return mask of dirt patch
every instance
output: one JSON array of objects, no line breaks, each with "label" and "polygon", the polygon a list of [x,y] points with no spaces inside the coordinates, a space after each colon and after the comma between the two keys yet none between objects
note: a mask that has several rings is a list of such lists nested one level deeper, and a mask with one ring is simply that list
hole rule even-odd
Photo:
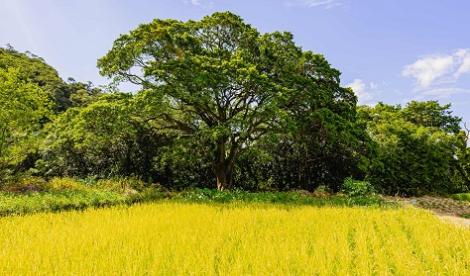
[{"label": "dirt patch", "polygon": [[395,197],[388,197],[387,199],[391,201],[397,202],[405,205],[409,205],[433,211],[438,217],[447,222],[453,223],[459,225],[470,227],[470,219],[465,218],[462,216],[468,216],[470,213],[470,205],[468,202],[460,201],[449,198],[427,196],[421,197],[407,198]]},{"label": "dirt patch", "polygon": [[459,225],[470,228],[470,219],[468,219],[460,217],[444,215],[438,215],[439,218],[446,222],[452,223],[458,225]]}]

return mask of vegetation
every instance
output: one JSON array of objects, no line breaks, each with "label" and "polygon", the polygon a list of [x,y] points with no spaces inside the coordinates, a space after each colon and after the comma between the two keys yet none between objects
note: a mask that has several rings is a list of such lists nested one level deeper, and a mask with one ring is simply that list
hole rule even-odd
[{"label": "vegetation", "polygon": [[44,212],[48,211],[51,212],[74,209],[83,209],[89,207],[96,207],[107,206],[126,203],[126,197],[120,194],[112,192],[99,190],[93,190],[79,190],[75,191],[71,190],[59,191],[35,192],[31,192],[18,195],[12,194],[0,194],[0,215],[26,214],[31,213]]},{"label": "vegetation", "polygon": [[410,102],[406,107],[388,105],[380,103],[374,107],[361,107],[359,111],[360,115],[367,123],[369,133],[377,148],[376,155],[373,159],[367,173],[366,178],[384,193],[391,194],[418,195],[433,193],[452,193],[460,191],[468,191],[470,182],[468,166],[469,162],[468,136],[459,128],[460,118],[452,116],[448,105],[442,106],[431,100],[430,102]]},{"label": "vegetation", "polygon": [[158,128],[176,130],[192,139],[196,137],[204,141],[197,146],[208,153],[206,157],[215,174],[218,189],[231,188],[233,171],[239,156],[265,136],[282,128],[291,128],[298,112],[314,115],[327,107],[331,115],[349,120],[354,117],[355,98],[351,90],[339,87],[339,71],[332,68],[322,56],[304,50],[294,44],[292,34],[279,32],[262,34],[232,13],[216,13],[197,22],[193,21],[183,22],[172,20],[155,20],[148,24],[144,24],[117,39],[109,53],[97,62],[102,74],[113,78],[117,81],[128,81],[142,86],[143,92],[138,96],[146,102],[153,102],[143,120],[153,121]]},{"label": "vegetation", "polygon": [[317,274],[362,275],[383,274],[416,275],[423,274],[468,275],[470,265],[470,231],[442,223],[432,214],[414,209],[341,208],[335,207],[318,208],[305,206],[288,208],[263,204],[239,204],[217,205],[178,203],[156,203],[133,206],[129,208],[120,207],[55,214],[40,214],[31,216],[0,218],[0,242],[3,246],[0,255],[0,266],[6,275],[27,275],[36,273],[85,275],[92,274],[134,275],[155,274],[241,274],[297,274],[312,275]]},{"label": "vegetation", "polygon": [[349,197],[344,195],[312,194],[303,193],[298,191],[282,192],[248,192],[240,190],[228,191],[221,191],[210,189],[193,189],[180,192],[170,196],[174,200],[184,202],[211,203],[230,203],[234,202],[241,203],[271,203],[287,205],[292,205],[327,206],[364,206],[387,207],[397,206],[385,201],[378,197],[367,195]]},{"label": "vegetation", "polygon": [[79,210],[92,207],[102,207],[107,206],[129,204],[146,201],[161,199],[165,196],[163,192],[158,189],[149,187],[143,182],[133,179],[119,179],[94,181],[94,183],[86,183],[72,179],[66,178],[55,178],[48,182],[38,178],[29,178],[23,179],[19,179],[12,183],[5,185],[3,192],[0,192],[0,216],[25,214],[41,212],[53,212],[67,210]]},{"label": "vegetation", "polygon": [[36,141],[34,136],[41,127],[41,122],[48,117],[48,99],[46,94],[41,88],[34,84],[23,81],[19,78],[19,72],[16,68],[0,69],[0,167],[0,178],[6,177],[9,171],[19,166],[35,148],[37,149]]},{"label": "vegetation", "polygon": [[455,194],[451,196],[453,198],[458,200],[470,202],[470,193],[461,193],[459,194]]},{"label": "vegetation", "polygon": [[127,205],[146,201],[167,200],[190,203],[272,203],[285,205],[334,206],[361,206],[392,207],[396,205],[384,201],[380,197],[365,195],[350,197],[343,195],[331,195],[327,193],[321,193],[311,194],[297,191],[279,192],[249,192],[241,190],[221,191],[210,189],[189,189],[178,192],[168,191],[159,186],[151,185],[134,178],[121,178],[98,180],[90,179],[86,181],[67,178],[54,178],[48,181],[35,177],[26,177],[7,184],[3,187],[4,191],[0,193],[0,216],[25,214],[43,212],[52,212],[68,210],[80,210],[93,207],[100,207],[118,205]]},{"label": "vegetation", "polygon": [[350,178],[346,178],[342,186],[342,191],[348,195],[352,197],[364,196],[368,196],[374,194],[374,189],[370,183],[366,181],[361,181],[355,180],[349,177]]},{"label": "vegetation", "polygon": [[[10,185],[19,179],[32,176],[47,182],[54,177],[102,180],[117,178],[137,178],[147,185],[154,183],[173,191],[197,188],[235,189],[249,191],[278,191],[305,190],[312,192],[321,187],[333,193],[343,192],[353,197],[376,193],[411,196],[415,195],[464,193],[470,191],[470,163],[469,132],[461,128],[461,119],[452,115],[449,105],[442,105],[437,102],[411,102],[403,107],[380,103],[373,107],[357,106],[354,91],[341,85],[339,70],[333,68],[323,56],[303,49],[294,43],[292,34],[285,32],[261,33],[236,15],[226,12],[206,16],[201,21],[154,20],[120,36],[106,55],[98,60],[99,71],[113,81],[109,87],[98,89],[91,84],[61,79],[55,70],[42,59],[30,53],[19,53],[10,46],[0,49],[0,191],[8,191]],[[115,89],[120,82],[130,82],[138,85],[138,93],[126,93]]]},{"label": "vegetation", "polygon": [[[91,84],[61,79],[56,70],[35,54],[18,52],[10,46],[0,49],[0,245],[0,274],[11,275],[147,275],[224,274],[389,275],[470,275],[470,231],[440,222],[430,213],[412,208],[399,208],[384,195],[410,196],[409,204],[468,217],[470,196],[470,130],[450,110],[451,106],[434,101],[421,102],[413,101],[404,106],[379,103],[374,106],[358,106],[354,91],[341,85],[340,71],[332,67],[322,55],[301,49],[289,32],[262,33],[234,13],[213,13],[198,21],[154,20],[118,37],[107,54],[98,60],[99,73],[110,78],[112,84],[98,89]],[[116,88],[123,82],[135,84],[138,91],[129,94]]]}]

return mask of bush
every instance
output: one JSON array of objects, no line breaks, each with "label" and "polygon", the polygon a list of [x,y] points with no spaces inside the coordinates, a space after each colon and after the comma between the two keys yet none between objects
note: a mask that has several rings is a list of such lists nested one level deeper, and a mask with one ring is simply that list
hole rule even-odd
[{"label": "bush", "polygon": [[55,212],[65,210],[78,210],[93,207],[101,207],[127,203],[127,200],[126,196],[110,191],[103,191],[91,189],[87,189],[85,190],[69,190],[38,192],[29,192],[21,194],[4,193],[0,193],[0,216],[18,214],[16,215],[22,214],[42,212]]},{"label": "bush", "polygon": [[123,204],[129,204],[162,199],[165,195],[161,190],[154,187],[150,187],[144,182],[135,178],[119,178],[107,180],[90,181],[88,183],[71,178],[53,178],[48,182],[42,178],[28,176],[30,177],[23,177],[13,182],[6,188],[0,191],[0,216],[18,214],[23,214],[41,212],[68,210],[78,210],[93,207],[99,207]]},{"label": "bush", "polygon": [[188,202],[211,203],[247,202],[248,203],[261,203],[295,205],[326,206],[394,206],[396,205],[384,201],[380,197],[374,196],[365,196],[349,197],[333,195],[334,196],[326,196],[319,197],[299,191],[277,192],[251,192],[240,190],[220,191],[213,189],[190,189],[172,195],[173,200]]},{"label": "bush", "polygon": [[50,190],[58,190],[56,191],[65,190],[82,190],[86,188],[84,183],[82,183],[72,178],[63,178],[53,177],[49,182],[48,186]]},{"label": "bush", "polygon": [[32,176],[19,176],[15,177],[11,177],[2,185],[2,190],[7,192],[16,193],[35,192],[44,191],[48,190],[48,184],[46,180],[40,177]]},{"label": "bush", "polygon": [[143,181],[137,178],[133,177],[126,177],[122,178],[103,179],[99,180],[95,184],[97,188],[104,188],[104,189],[120,193],[129,194],[134,194],[143,191],[149,185]]},{"label": "bush", "polygon": [[370,183],[366,181],[354,180],[353,178],[349,177],[344,180],[342,188],[342,192],[352,197],[362,197],[372,195],[375,193],[373,186]]},{"label": "bush", "polygon": [[462,201],[465,201],[470,202],[470,193],[458,193],[460,194],[455,194],[451,195],[451,198]]}]

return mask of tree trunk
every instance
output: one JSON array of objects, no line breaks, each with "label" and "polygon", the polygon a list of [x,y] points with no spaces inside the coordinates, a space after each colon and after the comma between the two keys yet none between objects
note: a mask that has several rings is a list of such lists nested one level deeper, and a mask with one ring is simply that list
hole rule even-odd
[{"label": "tree trunk", "polygon": [[229,156],[227,156],[226,147],[226,139],[220,139],[218,143],[216,153],[214,166],[214,170],[216,178],[217,184],[217,189],[221,191],[222,190],[231,188],[232,180],[232,175],[234,163],[236,156],[236,152],[230,152]]},{"label": "tree trunk", "polygon": [[220,191],[230,188],[231,186],[232,177],[231,168],[225,167],[226,166],[222,166],[218,168],[217,167],[216,171],[217,189]]}]

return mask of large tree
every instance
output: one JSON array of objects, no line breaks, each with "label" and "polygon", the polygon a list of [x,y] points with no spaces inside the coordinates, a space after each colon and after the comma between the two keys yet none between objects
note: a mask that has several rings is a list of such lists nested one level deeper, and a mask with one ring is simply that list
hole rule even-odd
[{"label": "large tree", "polygon": [[189,136],[203,133],[210,138],[209,151],[212,157],[213,167],[219,189],[230,187],[235,162],[242,152],[264,135],[278,128],[289,127],[289,116],[306,103],[310,106],[315,104],[319,108],[331,105],[332,112],[349,112],[355,107],[356,99],[351,90],[341,88],[339,82],[339,72],[331,67],[323,56],[304,51],[294,44],[292,34],[278,32],[262,34],[233,13],[225,12],[205,17],[199,21],[155,20],[119,37],[109,52],[97,62],[102,74],[112,78],[117,82],[126,81],[142,86],[148,104],[154,103],[154,107],[148,116],[148,120],[160,120],[159,125],[169,129],[176,129]]}]

